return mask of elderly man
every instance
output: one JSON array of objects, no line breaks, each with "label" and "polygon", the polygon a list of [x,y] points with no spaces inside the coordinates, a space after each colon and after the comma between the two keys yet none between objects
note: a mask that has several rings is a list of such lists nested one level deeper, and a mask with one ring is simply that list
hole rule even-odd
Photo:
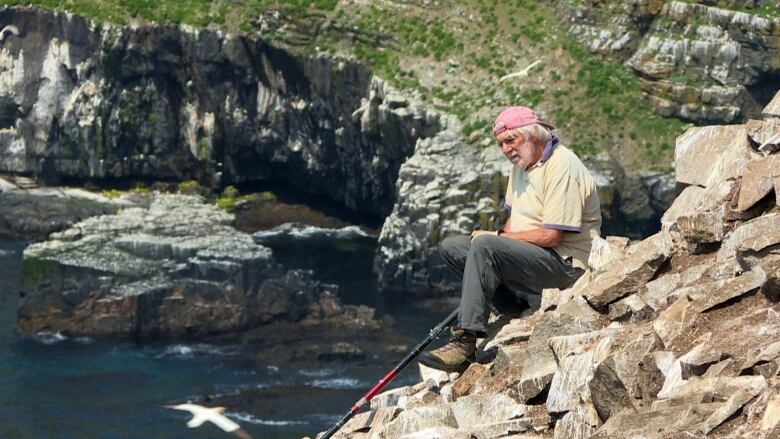
[{"label": "elderly man", "polygon": [[476,338],[485,336],[491,301],[497,288],[503,284],[513,290],[540,294],[543,288],[568,288],[584,272],[593,237],[599,235],[601,222],[600,207],[595,183],[588,170],[572,151],[559,144],[552,125],[541,121],[531,109],[524,107],[509,107],[498,116],[493,126],[493,132],[504,155],[512,164],[505,202],[511,213],[503,229],[495,231],[476,230],[469,236],[450,237],[441,242],[440,252],[447,265],[463,276],[461,298],[457,325],[452,328],[452,336],[448,344],[422,355],[420,362],[426,366],[447,371],[462,371],[475,359]]}]

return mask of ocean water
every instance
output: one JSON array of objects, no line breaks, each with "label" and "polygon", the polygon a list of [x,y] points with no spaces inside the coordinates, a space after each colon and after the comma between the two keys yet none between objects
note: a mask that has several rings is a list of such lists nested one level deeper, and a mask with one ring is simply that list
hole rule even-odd
[{"label": "ocean water", "polygon": [[[313,435],[331,425],[393,365],[385,359],[356,365],[337,363],[315,370],[286,370],[284,365],[258,364],[251,346],[220,346],[201,343],[110,341],[63,337],[59,334],[41,334],[34,338],[22,338],[13,333],[19,288],[21,255],[25,243],[0,239],[0,439],[11,438],[102,438],[219,438],[230,436],[210,424],[196,429],[186,428],[189,413],[168,409],[164,405],[210,395],[232,395],[248,389],[265,389],[276,395],[267,413],[228,412],[229,416],[256,438],[296,438]],[[293,226],[285,232],[269,234],[262,239],[273,248],[278,259],[289,266],[313,269],[322,280],[340,285],[344,302],[352,304],[366,304],[395,317],[404,334],[419,340],[446,314],[420,310],[412,306],[413,300],[378,294],[371,268],[375,239],[352,230],[341,233],[324,232],[308,229],[297,232]],[[387,388],[410,384],[417,381],[416,367],[412,366]]]}]

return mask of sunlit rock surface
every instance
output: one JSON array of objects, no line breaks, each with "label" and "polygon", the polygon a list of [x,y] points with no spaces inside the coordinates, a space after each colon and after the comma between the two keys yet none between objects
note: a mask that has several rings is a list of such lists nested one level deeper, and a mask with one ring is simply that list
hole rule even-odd
[{"label": "sunlit rock surface", "polygon": [[[762,13],[760,7],[777,8],[775,0],[725,1],[636,0],[619,2],[556,0],[557,16],[566,23],[569,34],[592,52],[602,54],[624,63],[637,74],[650,104],[662,115],[680,117],[700,123],[733,123],[760,116],[762,108],[780,87],[780,57],[780,18]],[[776,106],[769,106],[767,112],[776,111]]]}]

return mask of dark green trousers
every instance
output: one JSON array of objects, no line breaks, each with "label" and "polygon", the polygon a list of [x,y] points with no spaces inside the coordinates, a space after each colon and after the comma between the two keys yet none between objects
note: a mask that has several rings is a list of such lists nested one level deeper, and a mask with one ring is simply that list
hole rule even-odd
[{"label": "dark green trousers", "polygon": [[462,289],[458,320],[458,327],[483,335],[487,328],[491,302],[497,288],[502,284],[506,285],[509,289],[526,293],[540,294],[544,288],[568,288],[583,273],[582,269],[572,267],[570,263],[564,260],[552,249],[539,247],[526,242],[498,236],[483,235],[471,241],[469,236],[458,236],[446,238],[440,243],[439,252],[448,266],[463,277]]}]

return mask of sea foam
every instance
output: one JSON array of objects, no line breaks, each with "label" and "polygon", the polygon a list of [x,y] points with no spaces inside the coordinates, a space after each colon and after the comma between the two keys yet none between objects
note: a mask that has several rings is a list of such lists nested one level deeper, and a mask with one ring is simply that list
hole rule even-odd
[{"label": "sea foam", "polygon": [[305,421],[281,420],[271,420],[261,419],[249,414],[244,413],[240,412],[226,412],[225,415],[240,422],[242,422],[259,425],[274,426],[305,425],[309,423]]},{"label": "sea foam", "polygon": [[357,226],[352,225],[337,229],[331,228],[324,228],[296,223],[286,223],[269,230],[255,232],[252,237],[257,241],[261,241],[280,237],[305,238],[319,237],[330,238],[338,238],[343,239],[361,237],[369,237],[371,236]]}]

